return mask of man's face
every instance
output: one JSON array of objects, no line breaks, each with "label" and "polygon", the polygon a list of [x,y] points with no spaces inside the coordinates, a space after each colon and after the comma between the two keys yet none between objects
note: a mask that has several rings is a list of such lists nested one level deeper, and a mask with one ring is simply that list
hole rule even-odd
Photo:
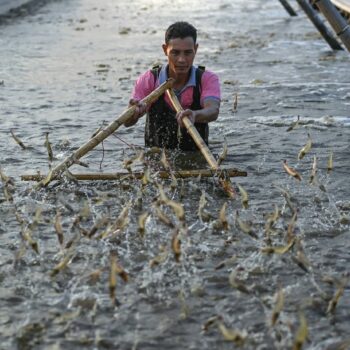
[{"label": "man's face", "polygon": [[188,75],[190,69],[192,65],[197,51],[198,45],[194,43],[193,37],[187,37],[182,39],[180,38],[171,39],[168,44],[163,44],[163,50],[165,54],[168,58],[169,70],[169,74],[177,76]]}]

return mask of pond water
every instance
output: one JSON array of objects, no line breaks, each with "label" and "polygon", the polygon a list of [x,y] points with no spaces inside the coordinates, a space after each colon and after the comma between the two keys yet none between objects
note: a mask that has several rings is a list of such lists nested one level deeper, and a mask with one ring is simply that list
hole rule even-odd
[{"label": "pond water", "polygon": [[[199,1],[125,0],[61,0],[22,10],[19,15],[0,19],[0,164],[2,173],[13,180],[2,179],[0,199],[0,296],[0,349],[231,349],[240,346],[244,349],[292,349],[301,330],[309,329],[303,349],[349,349],[350,309],[349,267],[350,193],[348,177],[350,173],[350,55],[347,51],[332,52],[304,14],[291,18],[277,1],[250,0],[205,2]],[[187,20],[198,28],[199,50],[195,61],[220,75],[222,103],[219,119],[210,125],[210,147],[215,155],[221,154],[226,142],[228,153],[221,166],[247,171],[248,176],[230,179],[237,190],[236,200],[228,199],[215,178],[160,180],[152,169],[149,182],[126,179],[110,182],[76,182],[68,177],[43,189],[36,189],[33,182],[20,181],[23,174],[48,173],[50,164],[45,143],[47,132],[52,147],[55,165],[87,141],[98,128],[111,122],[126,109],[133,85],[138,75],[156,63],[165,61],[161,46],[165,29],[176,20]],[[143,120],[131,128],[121,128],[82,159],[90,169],[74,165],[71,172],[124,172],[125,161],[139,154],[143,146]],[[151,164],[159,165],[159,154],[141,161],[137,159],[131,167],[139,170]],[[204,168],[205,163],[198,154],[196,158],[188,158],[183,167]],[[301,181],[287,174],[283,167],[284,160],[300,174]],[[243,206],[238,184],[249,194],[248,208]],[[301,160],[297,155],[311,137],[311,148]],[[180,155],[167,154],[172,167],[184,158]],[[143,235],[139,227],[139,219],[145,212],[147,216]],[[182,203],[185,220],[171,204]],[[27,147],[22,149],[11,135],[11,130]],[[162,189],[172,202],[158,201]],[[310,178],[316,158],[317,174],[311,184]],[[180,251],[175,254],[177,240],[181,241]],[[333,159],[332,170],[327,170],[331,155]],[[299,118],[299,122],[293,130],[287,131]],[[237,95],[237,110],[232,109]]]}]

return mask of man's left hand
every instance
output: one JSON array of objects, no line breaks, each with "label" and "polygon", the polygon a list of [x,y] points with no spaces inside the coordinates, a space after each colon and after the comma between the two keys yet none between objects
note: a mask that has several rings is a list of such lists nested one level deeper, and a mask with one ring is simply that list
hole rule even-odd
[{"label": "man's left hand", "polygon": [[180,127],[184,127],[183,120],[184,117],[186,117],[194,124],[196,120],[196,115],[195,111],[188,109],[186,109],[186,110],[178,112],[176,115],[176,117],[177,121],[180,126]]}]

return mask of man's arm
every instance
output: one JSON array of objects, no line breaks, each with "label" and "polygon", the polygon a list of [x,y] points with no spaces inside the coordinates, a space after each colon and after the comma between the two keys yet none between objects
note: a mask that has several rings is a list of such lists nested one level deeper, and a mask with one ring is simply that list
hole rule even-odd
[{"label": "man's arm", "polygon": [[155,84],[155,80],[153,75],[150,70],[139,76],[136,82],[132,93],[132,97],[129,101],[129,107],[136,105],[135,113],[134,113],[133,117],[129,119],[130,120],[123,124],[127,127],[129,127],[137,123],[138,119],[144,115],[147,110],[147,108],[145,104],[140,101],[152,92],[156,88]]},{"label": "man's arm", "polygon": [[188,117],[192,123],[208,123],[214,121],[218,118],[220,107],[220,101],[215,99],[208,98],[204,101],[202,109],[198,110],[193,110],[187,109],[178,113],[177,113],[176,117],[178,122],[181,127],[183,127],[182,120],[183,117]]}]

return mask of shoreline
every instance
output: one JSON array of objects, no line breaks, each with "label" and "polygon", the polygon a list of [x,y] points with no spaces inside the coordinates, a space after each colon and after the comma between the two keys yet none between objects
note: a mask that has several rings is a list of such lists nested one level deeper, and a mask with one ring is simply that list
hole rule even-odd
[{"label": "shoreline", "polygon": [[5,15],[12,11],[17,9],[22,6],[30,2],[32,0],[0,0],[0,15]]},{"label": "shoreline", "polygon": [[31,14],[35,13],[38,9],[45,5],[52,0],[0,0],[0,25],[8,23],[8,21],[18,17],[22,17]]}]

